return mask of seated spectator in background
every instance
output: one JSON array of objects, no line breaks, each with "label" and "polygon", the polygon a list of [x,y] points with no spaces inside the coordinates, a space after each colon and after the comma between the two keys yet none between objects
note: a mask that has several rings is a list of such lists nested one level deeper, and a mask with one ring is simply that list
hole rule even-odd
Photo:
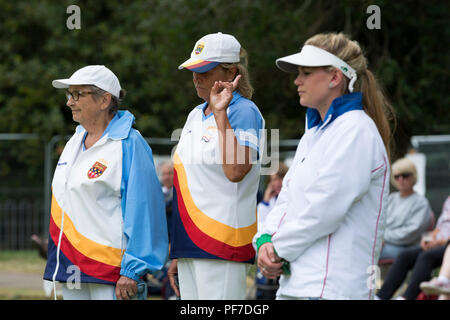
[{"label": "seated spectator in background", "polygon": [[[160,181],[165,202],[165,207],[167,224],[169,237],[171,232],[172,209],[173,191],[173,165],[171,161],[165,161],[159,166],[160,174]],[[175,294],[169,284],[167,274],[168,267],[170,266],[170,260],[164,264],[162,269],[155,272],[151,272],[145,277],[148,287],[148,294],[151,296],[160,294],[165,299],[167,299]]]},{"label": "seated spectator in background", "polygon": [[421,283],[420,287],[424,293],[434,295],[440,295],[439,300],[450,300],[450,246],[447,246],[444,256],[442,265],[439,274],[439,276],[434,278],[430,281]]},{"label": "seated spectator in background", "polygon": [[172,198],[173,192],[173,166],[171,162],[167,161],[168,162],[164,162],[161,166],[161,181],[163,194],[165,195],[166,200]]},{"label": "seated spectator in background", "polygon": [[[269,177],[269,179],[262,201],[258,203],[257,209],[258,229],[265,220],[270,211],[274,206],[279,193],[281,191],[283,179],[289,168],[284,163],[280,163],[277,172]],[[279,286],[278,279],[268,279],[262,274],[257,267],[255,280],[256,286],[256,300],[274,300],[276,297],[276,292]]]},{"label": "seated spectator in background", "polygon": [[282,182],[284,177],[288,170],[288,167],[284,163],[280,163],[279,167],[277,172],[269,177],[269,179],[262,201],[258,203],[257,209],[258,227],[264,222],[267,215],[273,207],[280,192],[282,187]]},{"label": "seated spectator in background", "polygon": [[444,254],[450,241],[450,195],[444,203],[442,212],[439,218],[435,229],[433,230],[431,240],[422,239],[420,246],[407,249],[400,253],[389,270],[382,287],[377,294],[377,299],[390,299],[403,282],[408,274],[409,270],[413,270],[409,282],[409,284],[403,296],[396,298],[403,300],[414,300],[420,292],[420,283],[427,281],[431,278],[432,271],[442,264]]},{"label": "seated spectator in background", "polygon": [[428,200],[423,196],[414,191],[413,187],[417,181],[417,173],[416,168],[413,162],[406,158],[401,158],[392,164],[392,180],[394,185],[398,192],[394,192],[389,195],[388,208],[384,237],[384,245],[379,259],[395,259],[399,253],[420,243],[422,233],[426,231],[432,221],[431,214],[431,209]]}]

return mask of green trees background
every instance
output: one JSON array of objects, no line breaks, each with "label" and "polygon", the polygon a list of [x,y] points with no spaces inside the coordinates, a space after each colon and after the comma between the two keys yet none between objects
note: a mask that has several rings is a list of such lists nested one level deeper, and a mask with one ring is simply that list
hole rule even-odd
[{"label": "green trees background", "polygon": [[[75,70],[88,64],[104,64],[116,73],[128,94],[123,105],[137,117],[136,127],[146,137],[169,137],[173,130],[182,127],[189,111],[201,102],[194,92],[191,72],[177,69],[178,65],[188,58],[196,40],[206,34],[220,31],[234,35],[249,52],[249,70],[255,90],[254,99],[266,120],[266,128],[280,128],[280,139],[299,139],[303,132],[305,111],[298,103],[298,97],[293,83],[294,77],[277,70],[274,59],[298,51],[306,39],[319,32],[343,31],[361,43],[370,62],[369,67],[379,78],[395,108],[397,117],[395,158],[405,153],[411,135],[445,134],[450,132],[449,99],[449,3],[443,0],[417,1],[344,1],[204,0],[102,1],[30,1],[24,0],[10,1],[0,0],[0,133],[36,133],[46,142],[55,134],[71,134],[75,128],[62,91],[50,86],[53,79],[69,77]],[[41,145],[35,142],[29,142],[20,145],[0,148],[0,153],[13,152],[25,154],[28,170],[35,165],[42,164]],[[77,4],[81,10],[81,30],[69,30],[66,26],[67,6]],[[366,26],[367,6],[377,4],[381,10],[381,30],[369,30]]]}]

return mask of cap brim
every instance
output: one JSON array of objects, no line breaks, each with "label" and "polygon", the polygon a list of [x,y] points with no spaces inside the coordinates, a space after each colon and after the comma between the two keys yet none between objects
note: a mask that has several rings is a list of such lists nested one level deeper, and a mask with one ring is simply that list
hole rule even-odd
[{"label": "cap brim", "polygon": [[58,79],[52,81],[52,86],[56,88],[67,88],[71,85],[90,85],[93,83],[85,83],[87,82],[79,83],[81,82],[73,79]]},{"label": "cap brim", "polygon": [[181,69],[185,68],[194,72],[201,73],[207,72],[208,71],[214,68],[220,64],[220,62],[214,62],[196,59],[189,59],[182,64],[177,68]]},{"label": "cap brim", "polygon": [[312,67],[316,67],[328,65],[320,62],[312,56],[308,56],[300,53],[295,54],[291,55],[277,59],[276,62],[277,67],[283,71],[291,73],[295,73],[298,72],[298,66]]}]

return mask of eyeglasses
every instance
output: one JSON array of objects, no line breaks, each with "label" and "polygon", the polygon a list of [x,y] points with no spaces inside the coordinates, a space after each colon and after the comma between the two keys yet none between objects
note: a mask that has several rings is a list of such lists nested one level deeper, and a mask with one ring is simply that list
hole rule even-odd
[{"label": "eyeglasses", "polygon": [[66,90],[66,96],[68,101],[71,97],[74,101],[78,101],[80,96],[82,97],[88,94],[92,94],[95,92],[91,91],[79,91],[75,90],[71,92],[72,91]]},{"label": "eyeglasses", "polygon": [[394,175],[394,179],[397,180],[401,177],[404,179],[406,179],[410,177],[411,176],[413,175],[410,173],[400,173],[402,174],[398,174]]}]

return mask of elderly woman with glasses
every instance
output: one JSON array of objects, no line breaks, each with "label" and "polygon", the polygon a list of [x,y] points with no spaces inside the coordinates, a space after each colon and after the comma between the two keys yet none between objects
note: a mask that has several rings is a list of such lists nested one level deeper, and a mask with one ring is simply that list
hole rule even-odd
[{"label": "elderly woman with glasses", "polygon": [[407,158],[401,158],[394,162],[392,166],[392,183],[399,192],[394,192],[389,195],[388,208],[384,237],[384,245],[379,259],[395,259],[399,253],[420,243],[422,235],[430,225],[431,221],[431,209],[428,200],[423,196],[414,191],[413,188],[417,181],[417,171],[413,162]]},{"label": "elderly woman with glasses", "polygon": [[48,260],[43,279],[63,282],[62,291],[64,299],[88,300],[93,299],[109,300],[115,299],[146,298],[146,288],[142,278],[146,273],[160,269],[165,263],[168,252],[168,238],[163,194],[155,170],[151,149],[139,132],[132,128],[135,117],[128,111],[119,111],[118,106],[123,94],[119,81],[112,71],[104,66],[92,65],[77,70],[69,79],[54,80],[52,84],[57,88],[67,88],[67,105],[72,112],[73,120],[79,124],[74,134],[67,143],[58,161],[52,184],[52,201],[49,231]]}]

